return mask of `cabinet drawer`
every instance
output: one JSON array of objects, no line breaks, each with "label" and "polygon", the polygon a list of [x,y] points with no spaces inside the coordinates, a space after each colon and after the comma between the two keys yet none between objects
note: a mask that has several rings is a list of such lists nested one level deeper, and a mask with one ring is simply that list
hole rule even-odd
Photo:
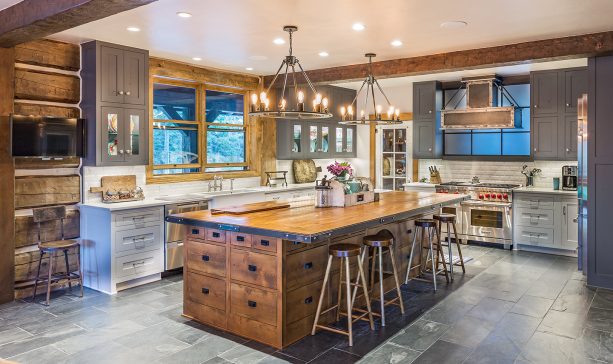
[{"label": "cabinet drawer", "polygon": [[226,247],[224,246],[188,240],[185,244],[185,248],[187,252],[186,259],[187,268],[191,271],[217,275],[222,277],[226,275]]},{"label": "cabinet drawer", "polygon": [[[323,279],[305,286],[300,287],[287,293],[286,298],[286,321],[289,323],[299,320],[307,316],[315,314],[322,287]],[[322,308],[327,308],[329,305],[328,295],[325,295]]]},{"label": "cabinet drawer", "polygon": [[163,223],[162,215],[162,208],[157,208],[153,209],[141,209],[129,212],[123,213],[113,213],[113,222],[116,227],[139,228],[145,227],[150,223],[155,223],[157,222],[161,224]]},{"label": "cabinet drawer", "polygon": [[194,272],[187,272],[186,286],[187,294],[190,300],[196,303],[216,308],[221,310],[225,310],[226,302],[226,284],[224,280],[202,275]]},{"label": "cabinet drawer", "polygon": [[251,234],[247,234],[236,232],[231,232],[230,235],[231,244],[233,245],[240,246],[251,247],[252,243],[252,236]]},{"label": "cabinet drawer", "polygon": [[115,258],[115,274],[116,278],[129,278],[131,279],[145,276],[161,272],[163,269],[162,254],[160,250],[155,250],[141,253],[133,254]]},{"label": "cabinet drawer", "polygon": [[287,273],[286,274],[286,284],[288,289],[304,285],[324,278],[328,255],[328,245],[323,245],[318,247],[301,252],[297,254],[292,254],[286,258]]},{"label": "cabinet drawer", "polygon": [[225,330],[227,327],[227,317],[225,311],[216,309],[210,306],[203,305],[192,301],[188,299],[184,301],[183,306],[183,312],[186,316],[194,319],[197,321],[220,328]]},{"label": "cabinet drawer", "polygon": [[527,194],[520,194],[514,196],[513,204],[518,207],[523,207],[531,209],[536,209],[538,210],[543,209],[553,209],[554,201],[554,197],[552,196],[537,195]]},{"label": "cabinet drawer", "polygon": [[272,325],[276,325],[277,321],[277,293],[247,286],[235,283],[232,283],[230,297],[232,315],[239,315],[264,323]]},{"label": "cabinet drawer", "polygon": [[537,210],[524,207],[517,207],[515,214],[515,224],[518,225],[527,226],[550,227],[554,227],[554,211],[549,209],[541,210]]},{"label": "cabinet drawer", "polygon": [[237,250],[232,250],[231,255],[231,269],[232,279],[244,282],[271,288],[277,288],[277,276],[278,274],[276,258],[277,257],[260,253]]},{"label": "cabinet drawer", "polygon": [[206,239],[212,241],[216,242],[225,243],[226,241],[226,232],[221,230],[209,228],[207,228],[205,232],[206,236]]},{"label": "cabinet drawer", "polygon": [[138,229],[115,231],[115,240],[114,244],[115,248],[115,254],[117,255],[129,253],[135,253],[155,249],[162,249],[162,241],[160,227],[154,226]]},{"label": "cabinet drawer", "polygon": [[206,231],[204,227],[192,226],[188,226],[187,229],[186,234],[187,238],[200,239],[206,239]]},{"label": "cabinet drawer", "polygon": [[288,253],[306,249],[309,245],[309,243],[304,243],[297,241],[290,241],[284,240],[284,242],[286,246],[286,252]]},{"label": "cabinet drawer", "polygon": [[280,243],[280,239],[276,238],[269,237],[256,235],[253,235],[252,240],[252,247],[255,249],[276,253],[277,249],[277,245]]},{"label": "cabinet drawer", "polygon": [[520,244],[534,245],[553,246],[554,244],[554,230],[550,228],[531,227],[525,226],[516,226],[514,233],[514,242]]}]

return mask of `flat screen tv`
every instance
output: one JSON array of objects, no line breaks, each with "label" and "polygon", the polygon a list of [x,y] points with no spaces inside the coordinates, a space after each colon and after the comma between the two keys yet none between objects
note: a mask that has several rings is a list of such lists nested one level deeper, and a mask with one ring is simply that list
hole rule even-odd
[{"label": "flat screen tv", "polygon": [[85,120],[75,118],[47,117],[12,115],[11,118],[12,138],[11,142],[12,148],[12,155],[16,157],[83,157],[85,153]]}]

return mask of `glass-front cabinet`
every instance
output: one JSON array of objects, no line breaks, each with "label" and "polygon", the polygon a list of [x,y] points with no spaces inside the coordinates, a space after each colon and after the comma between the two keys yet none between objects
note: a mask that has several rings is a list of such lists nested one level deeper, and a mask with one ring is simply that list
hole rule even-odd
[{"label": "glass-front cabinet", "polygon": [[305,155],[309,158],[324,158],[329,155],[330,149],[330,133],[331,125],[327,124],[308,124],[308,148]]},{"label": "glass-front cabinet", "polygon": [[334,122],[311,121],[313,122],[281,120],[277,122],[277,158],[282,159],[300,159],[304,158],[317,159],[322,159],[342,157],[353,157],[357,156],[356,145],[357,131],[355,126],[350,126],[340,125]]},{"label": "glass-front cabinet", "polygon": [[144,110],[140,109],[126,109],[118,107],[101,107],[101,118],[104,126],[101,134],[102,144],[106,147],[101,157],[105,162],[110,164],[117,163],[132,162],[134,163],[146,161],[146,150],[143,149],[143,139],[146,133],[145,129]]},{"label": "glass-front cabinet", "polygon": [[407,183],[412,171],[412,166],[406,163],[411,160],[407,151],[411,149],[407,145],[407,134],[408,130],[406,126],[401,125],[397,126],[377,126],[377,132],[379,139],[377,145],[377,153],[378,157],[377,166],[377,187],[390,190],[403,190],[403,184]]}]

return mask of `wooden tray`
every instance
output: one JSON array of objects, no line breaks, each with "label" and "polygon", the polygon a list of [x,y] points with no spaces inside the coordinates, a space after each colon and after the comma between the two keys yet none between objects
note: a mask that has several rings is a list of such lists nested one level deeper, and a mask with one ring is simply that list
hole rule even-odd
[{"label": "wooden tray", "polygon": [[210,209],[212,215],[221,214],[226,214],[239,215],[258,212],[272,210],[282,209],[291,207],[289,203],[276,201],[266,201],[268,202],[263,202],[243,205],[231,206],[215,209]]}]

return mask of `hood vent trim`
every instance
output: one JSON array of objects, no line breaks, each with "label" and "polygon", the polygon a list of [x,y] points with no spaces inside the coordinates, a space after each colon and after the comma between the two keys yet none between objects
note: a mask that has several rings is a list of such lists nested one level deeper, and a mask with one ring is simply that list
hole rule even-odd
[{"label": "hood vent trim", "polygon": [[[461,90],[464,90],[464,94],[456,103],[455,108],[465,96],[467,105],[465,109],[444,109],[441,113],[441,129],[490,129],[513,128],[521,127],[522,121],[521,117],[522,113],[516,102],[506,89],[501,84],[500,79],[495,76],[488,76],[479,78],[463,79],[464,88],[460,87],[447,103],[449,104]],[[512,106],[499,106],[503,98],[508,100]]]}]

